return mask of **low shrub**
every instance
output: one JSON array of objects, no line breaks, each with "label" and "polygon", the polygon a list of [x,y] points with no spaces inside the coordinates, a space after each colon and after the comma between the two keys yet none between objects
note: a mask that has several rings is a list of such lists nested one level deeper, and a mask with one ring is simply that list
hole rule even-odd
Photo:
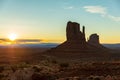
[{"label": "low shrub", "polygon": [[0,73],[4,71],[4,66],[0,66]]},{"label": "low shrub", "polygon": [[60,67],[66,68],[64,67],[69,67],[69,63],[60,63]]},{"label": "low shrub", "polygon": [[56,80],[56,77],[54,75],[46,74],[34,73],[32,76],[32,80]]},{"label": "low shrub", "polygon": [[42,68],[38,68],[37,66],[34,66],[32,67],[35,72],[39,72],[42,71]]}]

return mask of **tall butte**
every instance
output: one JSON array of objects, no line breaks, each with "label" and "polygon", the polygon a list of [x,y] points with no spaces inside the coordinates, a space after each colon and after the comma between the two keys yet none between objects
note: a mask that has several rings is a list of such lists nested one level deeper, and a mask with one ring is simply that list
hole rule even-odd
[{"label": "tall butte", "polygon": [[71,53],[75,52],[73,53],[88,52],[93,52],[106,50],[108,48],[106,48],[99,43],[99,35],[95,34],[92,34],[89,39],[90,40],[86,41],[85,34],[85,26],[82,27],[82,31],[81,32],[80,25],[79,23],[69,21],[67,24],[66,31],[66,41],[56,47],[51,49],[51,50],[48,51],[51,52],[66,52],[70,53],[73,52]]}]

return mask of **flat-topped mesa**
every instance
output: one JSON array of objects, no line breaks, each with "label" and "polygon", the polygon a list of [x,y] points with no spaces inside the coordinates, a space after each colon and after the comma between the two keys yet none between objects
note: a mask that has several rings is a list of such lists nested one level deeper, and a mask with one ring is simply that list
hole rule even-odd
[{"label": "flat-topped mesa", "polygon": [[77,41],[78,42],[85,43],[86,42],[85,35],[85,27],[83,25],[83,31],[81,33],[80,28],[80,24],[78,23],[69,21],[67,24],[66,33],[67,41],[70,42]]}]

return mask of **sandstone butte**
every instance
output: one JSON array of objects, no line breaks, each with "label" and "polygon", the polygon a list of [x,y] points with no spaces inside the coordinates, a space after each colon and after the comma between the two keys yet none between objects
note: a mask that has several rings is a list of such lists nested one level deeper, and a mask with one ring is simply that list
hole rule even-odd
[{"label": "sandstone butte", "polygon": [[91,34],[88,40],[86,40],[85,27],[85,26],[82,27],[82,31],[80,25],[80,24],[76,22],[72,22],[70,20],[67,24],[66,29],[66,41],[56,47],[49,50],[46,52],[57,53],[63,53],[61,52],[66,53],[64,52],[69,53],[82,53],[80,52],[84,53],[88,52],[87,53],[91,52],[90,53],[92,52],[107,51],[108,49],[102,45],[100,44],[99,39],[99,34],[98,36],[95,32],[95,34]]}]

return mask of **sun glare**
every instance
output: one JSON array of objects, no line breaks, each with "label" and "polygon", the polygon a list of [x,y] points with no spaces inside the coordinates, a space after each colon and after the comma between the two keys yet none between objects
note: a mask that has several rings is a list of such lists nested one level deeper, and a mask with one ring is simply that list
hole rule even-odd
[{"label": "sun glare", "polygon": [[16,41],[17,35],[13,33],[8,36],[9,40],[14,41],[15,39]]}]

